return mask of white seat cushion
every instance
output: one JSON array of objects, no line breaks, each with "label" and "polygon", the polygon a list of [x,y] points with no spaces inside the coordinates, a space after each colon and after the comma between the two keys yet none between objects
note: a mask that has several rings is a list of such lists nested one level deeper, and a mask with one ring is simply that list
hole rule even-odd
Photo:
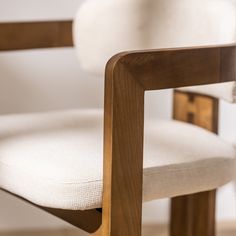
[{"label": "white seat cushion", "polygon": [[[96,110],[78,110],[40,114],[18,115],[6,115],[0,117],[0,187],[42,206],[65,209],[82,210],[101,207],[102,196],[103,128],[103,118],[102,111]],[[144,184],[143,193],[145,201],[161,198],[177,196],[216,188],[231,180],[234,170],[234,158],[236,154],[234,148],[214,135],[202,129],[186,124],[174,121],[153,121],[146,121],[145,139],[144,170]]]}]

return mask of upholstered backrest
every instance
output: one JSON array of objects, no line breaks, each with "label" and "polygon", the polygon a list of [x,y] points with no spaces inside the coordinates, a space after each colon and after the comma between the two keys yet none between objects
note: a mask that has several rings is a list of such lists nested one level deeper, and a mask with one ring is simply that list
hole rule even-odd
[{"label": "upholstered backrest", "polygon": [[87,0],[78,11],[74,26],[74,39],[80,61],[83,68],[93,73],[102,74],[104,73],[105,66],[110,57],[122,51],[141,49],[153,49],[171,47],[180,47],[221,44],[236,43],[236,0]]}]

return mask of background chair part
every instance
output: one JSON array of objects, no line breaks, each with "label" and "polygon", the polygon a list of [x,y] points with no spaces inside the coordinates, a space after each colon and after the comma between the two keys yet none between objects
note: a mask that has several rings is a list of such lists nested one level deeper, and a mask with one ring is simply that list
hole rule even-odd
[{"label": "background chair part", "polygon": [[0,50],[3,51],[15,50],[30,49],[38,48],[69,47],[73,46],[72,35],[72,21],[50,21],[48,22],[26,22],[20,23],[22,22],[12,23],[0,23]]}]

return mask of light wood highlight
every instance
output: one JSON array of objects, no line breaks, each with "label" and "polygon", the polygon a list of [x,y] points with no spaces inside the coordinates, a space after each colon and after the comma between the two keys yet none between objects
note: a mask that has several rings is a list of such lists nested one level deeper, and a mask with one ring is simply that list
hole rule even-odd
[{"label": "light wood highlight", "polygon": [[103,227],[102,235],[141,236],[142,187],[143,157],[143,140],[144,118],[144,90],[142,87],[123,65],[114,61],[109,64],[106,73],[105,98],[105,116],[104,125],[105,129],[104,164],[104,182],[103,205]]},{"label": "light wood highlight", "polygon": [[177,120],[197,125],[198,126],[206,129],[212,132],[217,133],[218,133],[218,109],[219,103],[218,99],[198,94],[189,93],[177,91],[175,91],[174,96],[174,105],[173,118]]},{"label": "light wood highlight", "polygon": [[194,85],[202,85],[206,84],[226,82],[234,80],[236,73],[235,65],[236,63],[236,50],[234,45],[223,45],[225,46],[211,47],[201,47],[166,49],[125,53],[117,55],[123,58],[119,62],[124,64],[133,75],[134,73],[136,79],[142,86],[146,90],[155,90],[171,88],[175,88]]},{"label": "light wood highlight", "polygon": [[[228,47],[214,48],[162,50],[141,52],[121,53],[112,58],[109,62],[106,69],[105,104],[105,119],[104,124],[105,128],[104,143],[104,181],[102,236],[108,236],[118,235],[123,236],[141,236],[141,216],[142,182],[143,142],[144,90],[154,90],[204,84],[224,82],[227,80],[234,80],[235,68],[231,66],[235,61],[236,51],[233,45]],[[199,213],[201,216],[201,207],[204,207],[201,199],[209,200],[209,206],[212,206],[212,199],[205,199],[205,194],[212,196],[212,193],[205,193],[194,198],[194,201],[199,202]],[[196,218],[196,230],[193,232],[202,232]],[[225,61],[220,55],[225,54],[231,56]],[[227,67],[231,72],[226,75],[223,73]],[[211,234],[201,235],[204,236],[214,236]],[[209,214],[214,212],[209,210]]]}]

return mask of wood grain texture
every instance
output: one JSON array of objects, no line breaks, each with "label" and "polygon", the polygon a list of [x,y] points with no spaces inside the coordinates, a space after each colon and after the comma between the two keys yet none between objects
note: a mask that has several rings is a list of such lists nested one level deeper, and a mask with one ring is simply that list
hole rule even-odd
[{"label": "wood grain texture", "polygon": [[[235,67],[231,67],[236,58],[232,57],[225,62],[221,57],[222,52],[235,55],[235,46],[230,45],[228,47],[188,49],[162,50],[139,52],[132,52],[122,53],[115,56],[108,62],[106,69],[105,96],[104,145],[104,179],[102,235],[137,236],[141,236],[141,214],[142,192],[143,138],[144,96],[144,91],[204,84],[224,82],[226,80],[234,80]],[[225,76],[221,69],[223,64],[225,69],[226,68],[232,71],[231,76]],[[199,216],[201,213],[200,202],[199,204]],[[200,196],[195,202],[201,201]]]},{"label": "wood grain texture", "polygon": [[0,51],[19,50],[31,49],[42,48],[65,47],[69,47],[73,46],[72,37],[72,21],[50,21],[48,22],[34,22],[12,23],[0,23]]},{"label": "wood grain texture", "polygon": [[[180,235],[185,236],[215,236],[215,191],[204,193],[200,193],[171,199],[171,236],[176,236]],[[174,100],[173,119],[193,124],[206,129],[214,133],[218,133],[218,123],[219,115],[218,111],[219,101],[215,98],[194,93],[175,91],[174,94]]]},{"label": "wood grain texture", "polygon": [[175,91],[174,94],[173,119],[197,125],[198,126],[206,129],[214,133],[218,133],[218,125],[219,113],[218,111],[219,103],[218,99],[211,97],[198,94],[194,93],[189,93],[185,92]]},{"label": "wood grain texture", "polygon": [[171,224],[170,235],[173,236],[215,236],[215,191],[211,191],[209,192],[199,193],[186,196],[177,197],[173,199],[171,207],[172,215],[171,220]]},{"label": "wood grain texture", "polygon": [[104,179],[102,235],[133,236],[141,236],[142,194],[143,156],[143,141],[144,119],[144,89],[137,82],[121,63],[111,61],[106,72],[105,97],[105,118],[104,125],[105,129],[104,138]]},{"label": "wood grain texture", "polygon": [[121,54],[122,57],[121,62],[129,69],[130,73],[135,75],[136,78],[145,90],[154,90],[181,87],[195,85],[200,85],[225,82],[234,81],[236,77],[236,50],[235,45],[223,45],[225,46],[211,47],[164,49],[160,50],[129,52]]}]

